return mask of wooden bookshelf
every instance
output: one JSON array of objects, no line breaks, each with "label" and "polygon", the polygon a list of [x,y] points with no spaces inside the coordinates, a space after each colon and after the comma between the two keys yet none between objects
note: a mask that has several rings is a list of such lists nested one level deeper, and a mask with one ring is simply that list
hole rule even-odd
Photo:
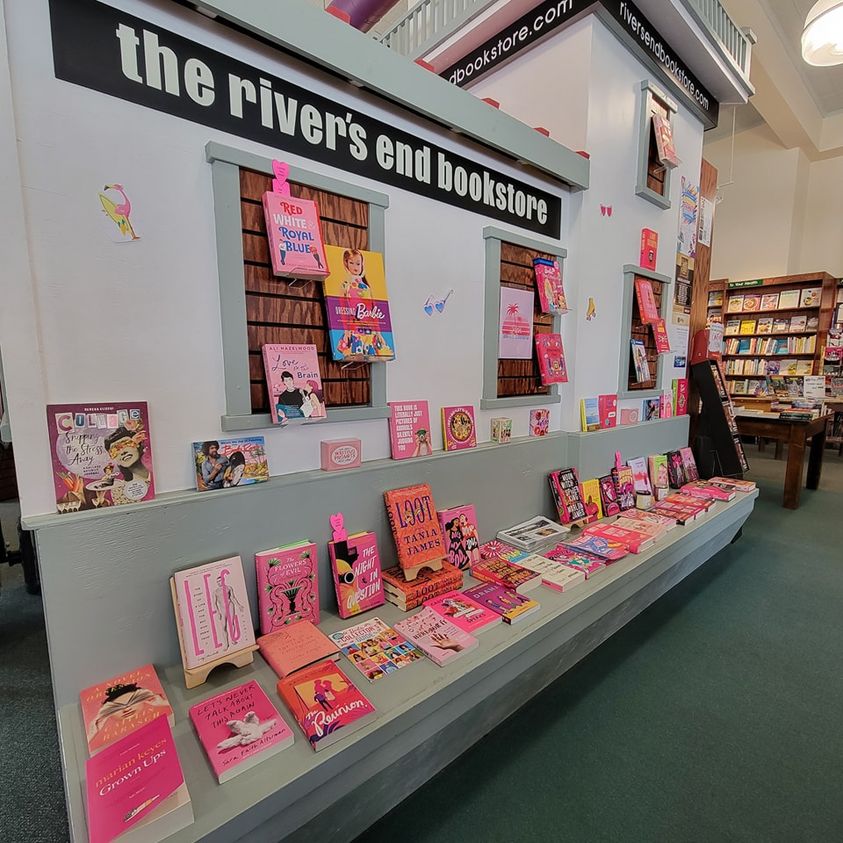
[{"label": "wooden bookshelf", "polygon": [[[713,323],[724,324],[724,312],[726,288],[729,279],[719,279],[715,280],[711,280],[707,286],[706,324],[707,326]],[[717,304],[718,298],[720,303]]]}]

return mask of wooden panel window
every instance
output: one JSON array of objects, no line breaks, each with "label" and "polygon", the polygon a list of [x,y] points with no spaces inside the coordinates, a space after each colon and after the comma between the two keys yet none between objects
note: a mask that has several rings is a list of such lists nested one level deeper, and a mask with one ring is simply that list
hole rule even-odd
[{"label": "wooden panel window", "polygon": [[[635,370],[631,355],[627,377],[627,389],[631,391],[652,390],[656,388],[657,384],[659,357],[656,347],[652,325],[642,322],[642,320],[633,284],[630,330],[630,340],[638,340],[643,341],[651,378],[644,381],[636,381]],[[647,279],[642,280],[649,280],[658,311],[662,314],[662,306],[663,284]],[[637,280],[641,276],[635,276]]]}]

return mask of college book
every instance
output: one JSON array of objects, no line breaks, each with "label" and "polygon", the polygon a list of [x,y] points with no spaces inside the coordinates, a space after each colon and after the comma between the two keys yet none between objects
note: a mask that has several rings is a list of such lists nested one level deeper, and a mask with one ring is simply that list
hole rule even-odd
[{"label": "college book", "polygon": [[376,534],[372,532],[362,532],[348,536],[345,540],[328,542],[328,550],[338,607],[338,612],[341,618],[348,618],[382,605],[385,601],[380,559],[378,551]]},{"label": "college book", "polygon": [[316,346],[311,344],[264,344],[262,351],[271,415],[273,424],[283,424],[292,419],[318,419],[327,417]]},{"label": "college book", "polygon": [[79,695],[89,755],[93,755],[102,749],[150,722],[157,717],[165,716],[170,724],[174,725],[174,714],[153,665],[148,664],[84,689]]},{"label": "college book", "polygon": [[464,592],[453,590],[425,601],[423,605],[446,618],[463,631],[472,635],[476,635],[500,623],[501,616],[470,598]]},{"label": "college book", "polygon": [[338,660],[340,653],[335,644],[316,626],[306,619],[257,638],[261,654],[277,675],[283,678],[307,666],[326,659]]},{"label": "college book", "polygon": [[220,784],[249,769],[293,744],[294,735],[266,694],[255,680],[251,680],[193,705],[189,710],[189,715],[210,764]]},{"label": "college book", "polygon": [[86,811],[89,843],[107,843],[131,832],[133,841],[159,841],[191,824],[195,818],[169,723],[165,717],[158,717],[107,747],[87,761],[85,767]]},{"label": "college book", "polygon": [[328,747],[368,724],[375,716],[375,707],[355,686],[337,664],[332,661],[323,661],[278,681],[277,691],[296,720],[313,750],[319,751]]},{"label": "college book", "polygon": [[56,404],[47,406],[47,418],[52,460],[56,504],[59,514],[141,502],[154,499],[155,489],[149,416],[146,401],[133,401],[108,404]]},{"label": "college book", "polygon": [[443,666],[477,647],[478,640],[442,615],[425,606],[417,613],[396,623],[394,628],[425,653],[436,665]]},{"label": "college book", "polygon": [[372,618],[329,636],[334,643],[361,673],[371,682],[381,679],[421,658],[421,653],[397,631],[383,622],[380,618]]},{"label": "college book", "polygon": [[266,634],[303,619],[318,624],[320,619],[317,571],[318,567],[317,548],[313,542],[303,541],[256,553],[255,561],[261,632]]}]

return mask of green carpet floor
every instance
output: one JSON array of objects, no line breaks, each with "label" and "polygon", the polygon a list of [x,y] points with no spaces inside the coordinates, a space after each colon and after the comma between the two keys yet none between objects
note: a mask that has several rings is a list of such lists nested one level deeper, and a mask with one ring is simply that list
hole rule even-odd
[{"label": "green carpet floor", "polygon": [[793,513],[780,507],[784,461],[775,462],[751,449],[750,458],[762,494],[741,538],[657,602],[361,836],[360,841],[544,841],[838,841],[843,839],[843,482],[843,462],[829,451],[820,492],[803,492],[802,507]]}]

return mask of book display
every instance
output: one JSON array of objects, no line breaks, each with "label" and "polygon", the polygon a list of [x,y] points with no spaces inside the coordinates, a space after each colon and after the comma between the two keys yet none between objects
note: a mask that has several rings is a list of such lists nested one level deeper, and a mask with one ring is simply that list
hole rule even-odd
[{"label": "book display", "polygon": [[316,545],[308,540],[257,553],[255,558],[261,632],[265,635],[287,625],[303,620],[308,620],[315,624],[319,624],[319,607],[317,573],[318,561]]}]

